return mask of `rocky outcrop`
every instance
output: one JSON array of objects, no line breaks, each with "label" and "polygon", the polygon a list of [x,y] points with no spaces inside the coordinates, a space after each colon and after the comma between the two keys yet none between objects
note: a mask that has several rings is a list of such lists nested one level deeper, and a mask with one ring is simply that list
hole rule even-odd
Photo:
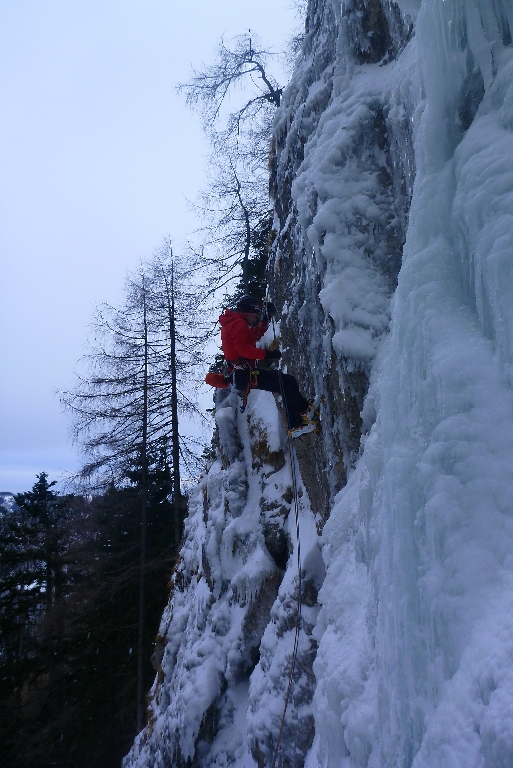
[{"label": "rocky outcrop", "polygon": [[322,582],[322,562],[315,535],[316,525],[305,488],[298,480],[298,512],[304,529],[301,618],[298,653],[291,680],[290,673],[298,614],[298,575],[295,515],[289,447],[282,417],[271,393],[253,392],[244,416],[240,411],[240,401],[235,393],[219,392],[216,404],[215,459],[191,498],[181,559],[173,578],[173,595],[162,621],[155,658],[159,665],[149,704],[149,722],[123,765],[128,766],[215,766],[247,761],[263,766],[272,761],[282,723],[287,686],[291,691],[281,737],[280,760],[291,767],[300,768],[313,739],[313,717],[310,705],[314,689],[312,665],[317,645],[313,637],[317,592]]}]

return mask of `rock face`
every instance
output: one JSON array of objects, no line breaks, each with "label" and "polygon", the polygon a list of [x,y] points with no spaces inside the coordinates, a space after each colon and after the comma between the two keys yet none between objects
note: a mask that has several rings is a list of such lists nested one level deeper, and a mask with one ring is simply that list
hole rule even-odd
[{"label": "rock face", "polygon": [[[279,311],[283,366],[297,377],[306,395],[323,394],[321,432],[298,440],[291,456],[279,407],[271,394],[253,391],[243,415],[235,394],[218,394],[216,458],[192,496],[181,561],[159,635],[160,668],[151,694],[150,721],[125,760],[124,767],[208,766],[318,768],[503,768],[513,764],[513,521],[513,235],[513,5],[505,0],[309,0],[302,51],[276,117],[271,152],[270,188],[275,212],[269,288]],[[297,660],[290,674],[299,616]]]},{"label": "rock face", "polygon": [[[325,520],[334,494],[344,485],[360,451],[362,437],[374,419],[371,413],[362,413],[372,368],[380,341],[389,328],[391,297],[396,287],[405,236],[414,171],[412,139],[406,118],[398,124],[394,116],[399,107],[390,88],[394,59],[405,46],[411,33],[411,23],[404,20],[396,4],[367,0],[341,3],[320,0],[309,5],[302,59],[284,97],[275,127],[272,161],[271,191],[275,202],[275,238],[271,264],[271,293],[282,310],[281,330],[286,362],[310,391],[324,395],[322,438],[305,452],[298,450],[303,477],[316,510]],[[357,64],[376,64],[366,68]]]}]

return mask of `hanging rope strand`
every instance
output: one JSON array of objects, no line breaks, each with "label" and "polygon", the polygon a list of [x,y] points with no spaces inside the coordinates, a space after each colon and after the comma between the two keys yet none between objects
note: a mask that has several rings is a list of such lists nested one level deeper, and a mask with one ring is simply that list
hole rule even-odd
[{"label": "hanging rope strand", "polygon": [[301,572],[301,561],[299,515],[299,507],[295,451],[292,438],[290,432],[290,423],[288,405],[284,392],[281,370],[279,372],[280,392],[285,407],[289,447],[289,455],[291,467],[296,533],[296,544],[298,577],[297,604],[294,642],[282,717],[273,761],[272,768],[276,768],[283,732],[288,705],[292,688],[294,671],[297,659],[299,642],[299,634],[301,626],[302,579]]},{"label": "hanging rope strand", "polygon": [[[294,644],[284,706],[276,748],[273,761],[272,768],[276,768],[283,732],[287,709],[292,687],[293,677],[298,651],[301,616],[302,587],[301,572],[300,536],[299,523],[299,510],[296,467],[296,456],[290,429],[290,423],[287,400],[284,395],[284,391],[281,371],[279,371],[280,391],[285,408],[286,416],[293,489],[294,506],[296,530],[297,556],[298,580],[296,625],[295,630]],[[301,133],[308,95],[309,88],[313,80],[315,67],[315,56],[317,52],[318,36],[316,37],[312,52],[310,70],[306,88],[304,101],[298,128],[298,137]],[[271,277],[275,266],[276,248],[268,260],[266,267],[266,292],[265,303],[269,302]],[[323,4],[319,28],[321,28],[324,21],[326,4]],[[276,331],[273,317],[274,340],[276,340]]]}]

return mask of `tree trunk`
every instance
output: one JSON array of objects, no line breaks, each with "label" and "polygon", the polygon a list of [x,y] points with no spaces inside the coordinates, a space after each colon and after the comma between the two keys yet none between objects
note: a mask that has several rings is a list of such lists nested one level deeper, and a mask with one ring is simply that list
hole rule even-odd
[{"label": "tree trunk", "polygon": [[138,625],[138,662],[137,685],[137,728],[140,732],[145,726],[146,703],[145,699],[144,660],[145,616],[146,607],[145,602],[145,579],[146,561],[147,527],[148,479],[147,454],[148,416],[148,336],[145,286],[143,281],[143,308],[144,342],[143,398],[142,427],[141,458],[141,524],[140,557],[139,611]]},{"label": "tree trunk", "polygon": [[172,427],[171,435],[172,445],[173,477],[173,503],[175,538],[175,547],[179,547],[182,539],[183,519],[183,499],[180,484],[180,456],[178,410],[177,376],[176,365],[176,338],[174,270],[172,258],[172,251],[170,246],[171,264],[171,285],[167,281],[167,275],[165,279],[167,294],[170,346],[171,392],[171,405]]},{"label": "tree trunk", "polygon": [[242,195],[242,186],[236,172],[235,168],[232,163],[232,169],[236,183],[236,193],[239,204],[243,214],[245,225],[244,248],[244,254],[242,264],[242,281],[245,293],[249,293],[249,280],[248,271],[251,243],[251,223],[248,209],[244,202]]}]

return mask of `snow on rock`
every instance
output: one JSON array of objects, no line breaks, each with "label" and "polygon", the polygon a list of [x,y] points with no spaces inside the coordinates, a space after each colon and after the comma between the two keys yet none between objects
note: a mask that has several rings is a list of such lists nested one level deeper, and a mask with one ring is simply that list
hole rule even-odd
[{"label": "snow on rock", "polygon": [[295,545],[289,568],[285,574],[267,626],[261,641],[259,663],[251,677],[248,714],[248,730],[252,743],[252,751],[260,768],[272,765],[279,741],[278,764],[298,768],[304,764],[305,756],[312,743],[314,734],[314,721],[311,703],[314,686],[313,664],[318,646],[313,634],[318,611],[317,595],[324,577],[324,569],[316,531],[316,521],[311,511],[306,491],[298,480],[298,513],[301,548],[301,610],[298,648],[285,719],[282,724],[284,705],[290,681],[291,667],[298,614],[298,556],[295,529],[295,515],[290,514],[287,520],[288,535]]},{"label": "snow on rock", "polygon": [[[173,579],[173,595],[163,617],[158,639],[163,648],[162,663],[151,693],[149,722],[124,762],[125,768],[140,766],[184,766],[192,763],[203,766],[265,765],[276,744],[285,700],[285,686],[290,664],[297,611],[297,547],[293,524],[291,476],[286,433],[272,394],[252,391],[246,414],[241,414],[237,394],[221,392],[217,397],[216,420],[218,434],[216,459],[191,496],[180,562]],[[292,696],[289,704],[283,753],[293,752],[289,765],[302,765],[313,736],[313,718],[309,706],[313,693],[312,663],[316,648],[311,637],[322,562],[306,493],[301,487],[301,518],[305,528],[304,609],[305,613]],[[266,691],[267,667],[271,662],[276,670],[276,686]],[[266,707],[272,698],[272,716]]]},{"label": "snow on rock", "polygon": [[[298,64],[296,74],[286,90],[275,124],[272,190],[275,202],[277,236],[272,257],[271,292],[278,305],[288,307],[281,326],[286,365],[304,382],[308,390],[324,396],[322,437],[313,457],[320,482],[304,477],[312,503],[325,519],[333,496],[344,484],[358,457],[365,428],[361,416],[374,361],[389,327],[392,298],[401,261],[413,171],[412,153],[400,151],[412,132],[406,116],[410,106],[408,77],[394,61],[384,66],[383,55],[404,46],[405,25],[397,12],[398,39],[394,44],[386,17],[378,2],[374,11],[365,12],[366,3],[338,3],[328,1],[309,4],[303,57]],[[399,165],[404,172],[399,181],[393,173]]]}]

